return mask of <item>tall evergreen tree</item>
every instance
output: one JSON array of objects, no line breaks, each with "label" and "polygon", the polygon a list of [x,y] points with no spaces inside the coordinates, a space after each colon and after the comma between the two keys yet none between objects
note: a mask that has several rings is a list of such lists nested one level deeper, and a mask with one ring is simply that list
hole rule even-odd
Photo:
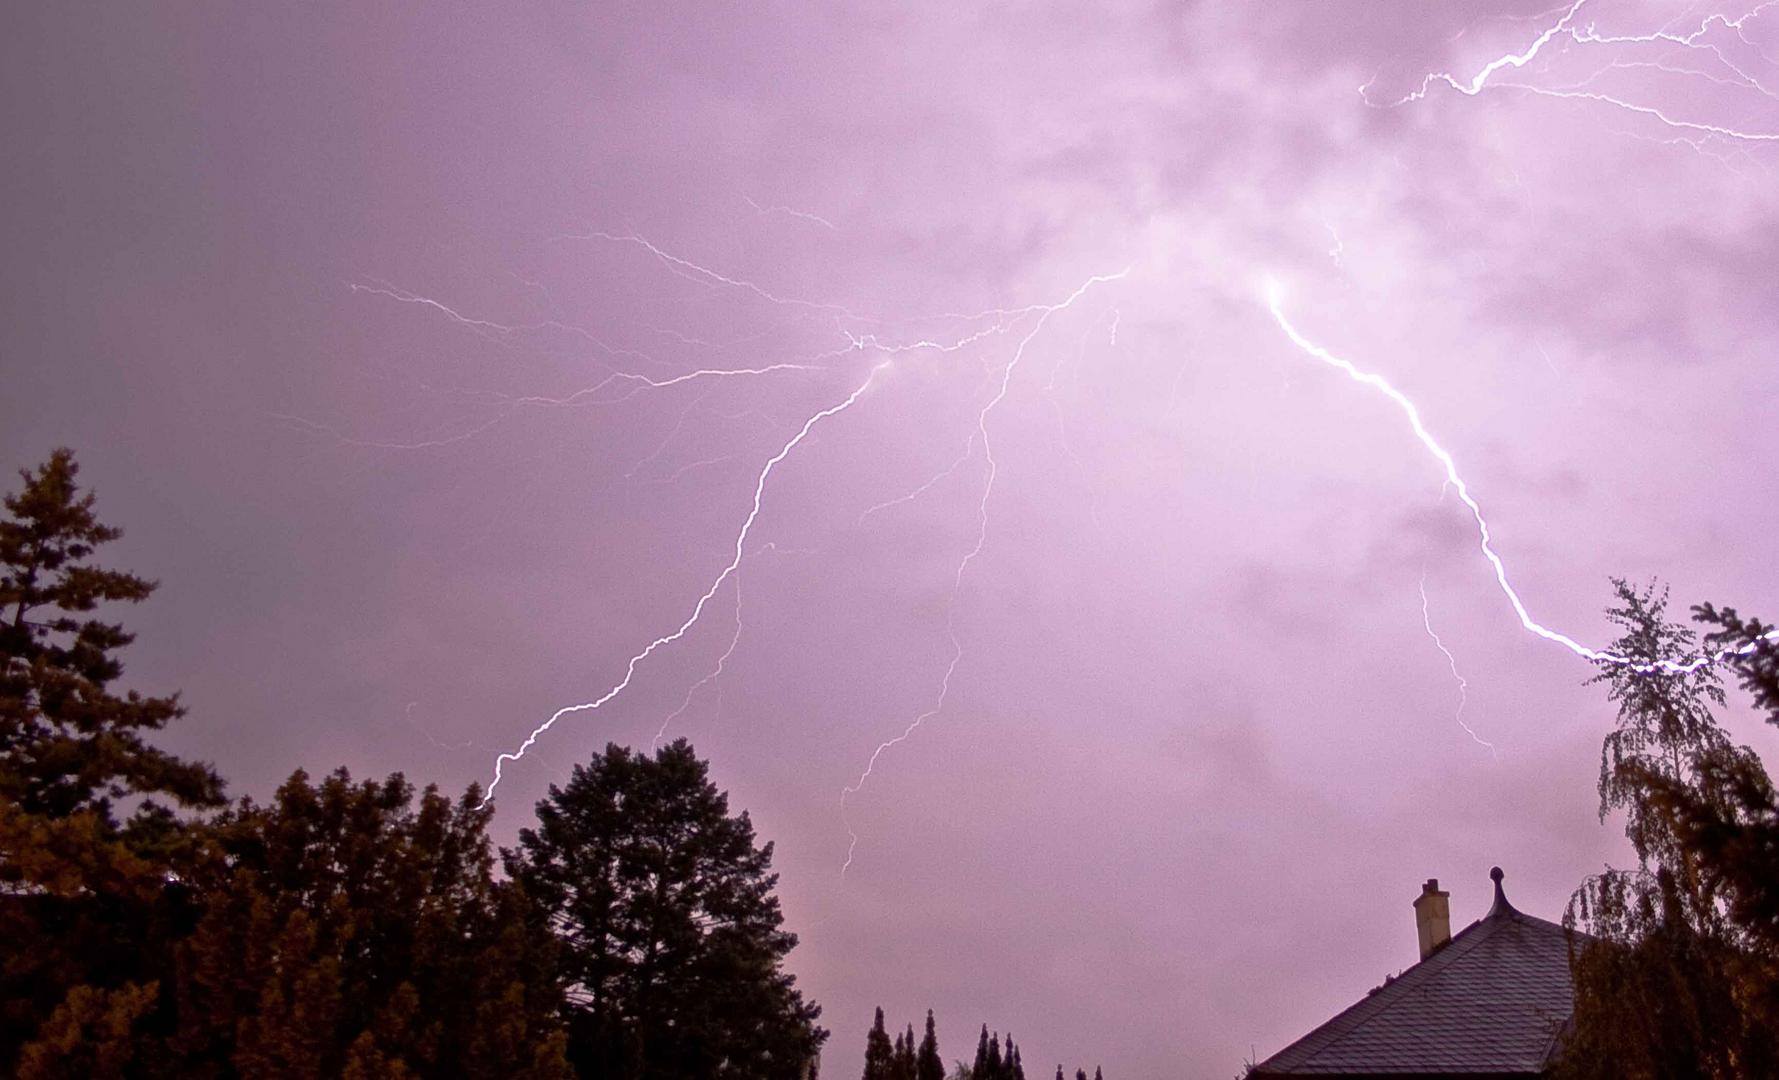
[{"label": "tall evergreen tree", "polygon": [[864,1069],[861,1080],[893,1080],[894,1050],[886,1030],[883,1008],[877,1007],[874,1022],[867,1035]]},{"label": "tall evergreen tree", "polygon": [[918,1080],[917,1073],[916,1043],[911,1023],[905,1031],[897,1036],[892,1073],[894,1080]]},{"label": "tall evergreen tree", "polygon": [[123,1068],[131,1052],[130,1030],[156,1008],[164,991],[167,936],[184,918],[173,880],[196,849],[179,811],[221,806],[223,785],[213,769],[154,748],[145,737],[183,714],[176,695],[153,697],[114,689],[123,669],[117,654],[134,639],[121,625],[94,616],[101,605],[141,603],[155,590],[155,582],[96,564],[97,550],[122,534],[95,517],[93,494],[80,492],[74,455],[62,448],[38,469],[21,471],[22,489],[4,498],[5,518],[0,521],[0,900],[0,1071],[23,1071],[20,1055],[34,1039],[60,1045],[108,1046],[88,1071]]},{"label": "tall evergreen tree", "polygon": [[938,1048],[934,1015],[929,1008],[926,1019],[925,1030],[917,1052],[916,1069],[916,1080],[945,1080],[945,1070]]},{"label": "tall evergreen tree", "polygon": [[570,993],[570,1058],[582,1078],[670,1080],[798,1080],[828,1034],[815,1023],[820,1009],[804,999],[781,964],[798,939],[782,928],[770,843],[757,847],[748,814],[729,815],[727,797],[710,782],[707,767],[683,738],[649,757],[612,744],[537,805],[538,826],[521,830],[519,849],[507,853],[508,872],[548,911],[561,941],[561,965]]},{"label": "tall evergreen tree", "polygon": [[991,1074],[989,1061],[990,1039],[988,1028],[985,1023],[981,1027],[975,1059],[971,1067],[971,1077],[989,1078]]}]

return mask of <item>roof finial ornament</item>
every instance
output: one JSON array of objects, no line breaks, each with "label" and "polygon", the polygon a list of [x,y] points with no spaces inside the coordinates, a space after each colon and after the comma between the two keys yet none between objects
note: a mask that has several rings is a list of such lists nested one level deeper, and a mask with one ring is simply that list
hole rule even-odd
[{"label": "roof finial ornament", "polygon": [[1493,866],[1490,871],[1489,875],[1494,885],[1494,896],[1493,905],[1489,913],[1491,916],[1516,910],[1506,898],[1503,887],[1504,871],[1498,866]]}]

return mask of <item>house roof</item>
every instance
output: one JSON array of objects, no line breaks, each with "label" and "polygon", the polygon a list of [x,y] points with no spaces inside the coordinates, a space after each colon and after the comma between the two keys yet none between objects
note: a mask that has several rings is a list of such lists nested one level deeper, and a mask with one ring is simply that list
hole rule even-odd
[{"label": "house roof", "polygon": [[1519,912],[1505,898],[1497,868],[1490,875],[1495,878],[1495,904],[1486,916],[1467,927],[1436,952],[1254,1068],[1253,1077],[1330,1076],[1451,1077],[1534,1076],[1548,1069],[1574,1007],[1566,932],[1560,925]]}]

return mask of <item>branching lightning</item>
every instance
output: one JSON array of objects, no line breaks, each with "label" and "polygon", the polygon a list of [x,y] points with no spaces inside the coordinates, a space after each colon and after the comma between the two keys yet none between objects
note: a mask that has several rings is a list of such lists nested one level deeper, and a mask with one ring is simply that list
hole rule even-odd
[{"label": "branching lightning", "polygon": [[799,429],[764,465],[756,478],[751,506],[735,539],[732,556],[694,605],[690,614],[672,631],[656,638],[629,659],[622,678],[599,696],[589,701],[560,708],[530,732],[515,751],[500,753],[495,760],[494,774],[484,797],[484,805],[492,800],[504,776],[504,764],[520,760],[538,740],[565,716],[599,709],[624,691],[633,680],[639,665],[659,649],[680,640],[696,625],[709,601],[736,572],[742,559],[746,544],[761,511],[767,482],[778,465],[805,440],[817,424],[852,407],[892,362],[887,357],[872,365],[866,377],[844,398],[810,416]]},{"label": "branching lightning", "polygon": [[[1492,545],[1491,531],[1480,505],[1472,495],[1451,454],[1428,431],[1415,404],[1383,376],[1362,370],[1305,337],[1289,320],[1283,310],[1283,287],[1271,278],[1264,285],[1265,300],[1275,320],[1293,344],[1308,355],[1341,372],[1359,384],[1370,387],[1395,404],[1407,420],[1415,436],[1442,467],[1445,480],[1469,510],[1478,528],[1480,550],[1491,566],[1500,591],[1507,598],[1524,629],[1544,639],[1561,645],[1584,659],[1627,667],[1641,673],[1679,674],[1694,671],[1735,655],[1749,655],[1759,646],[1757,642],[1687,658],[1664,658],[1648,661],[1587,647],[1565,634],[1546,627],[1535,620],[1509,580],[1505,564]],[[1779,640],[1779,629],[1766,636]]]},{"label": "branching lightning", "polygon": [[[365,442],[296,416],[281,419],[355,444],[407,449],[441,446],[475,437],[519,410],[614,405],[651,392],[699,383],[665,438],[624,475],[629,481],[664,455],[702,405],[705,389],[732,381],[848,373],[847,390],[767,444],[776,448],[753,473],[751,498],[718,569],[685,615],[628,657],[620,677],[588,700],[556,709],[511,750],[496,754],[483,805],[493,801],[507,771],[566,717],[599,711],[626,692],[647,660],[691,634],[724,588],[733,588],[733,627],[715,663],[661,720],[653,742],[658,745],[706,687],[718,686],[743,637],[742,564],[748,555],[777,549],[754,538],[774,473],[818,428],[859,404],[903,354],[924,351],[952,353],[992,337],[1006,336],[1014,345],[1004,363],[986,364],[968,392],[971,407],[986,393],[960,453],[940,471],[905,494],[868,507],[857,517],[860,525],[875,514],[913,501],[966,469],[976,517],[973,541],[951,569],[944,623],[949,652],[922,708],[873,749],[855,779],[840,789],[839,809],[849,839],[841,875],[851,868],[860,838],[846,815],[886,755],[945,712],[966,651],[958,613],[966,576],[988,545],[990,505],[1001,468],[991,436],[991,419],[1006,400],[1030,348],[1054,315],[1075,305],[1092,289],[1125,278],[1129,270],[1089,277],[1059,302],[928,317],[965,321],[954,340],[887,341],[861,328],[882,324],[837,304],[791,296],[747,278],[719,272],[633,233],[592,231],[555,240],[605,242],[697,286],[741,291],[820,327],[834,323],[843,339],[819,355],[731,367],[716,359],[677,373],[646,353],[612,347],[585,329],[553,320],[504,323],[375,279],[348,283],[354,293],[424,309],[502,345],[545,331],[577,335],[601,350],[588,385],[562,396],[498,394],[480,401],[500,413],[457,434],[407,443]],[[1609,93],[1605,72],[1646,66],[1779,98],[1749,67],[1733,42],[1727,50],[1713,34],[1729,35],[1758,54],[1743,27],[1779,3],[1768,0],[1737,18],[1711,14],[1690,31],[1608,35],[1582,19],[1590,0],[1574,0],[1564,8],[1535,16],[1541,29],[1525,47],[1495,57],[1467,76],[1432,71],[1392,107],[1422,101],[1441,85],[1467,98],[1496,90],[1601,104],[1661,125],[1696,149],[1705,142],[1779,143],[1779,134],[1680,116],[1673,108],[1646,104]],[[1282,285],[1268,279],[1263,298],[1277,326],[1298,350],[1386,399],[1401,413],[1416,439],[1441,467],[1443,489],[1454,490],[1475,523],[1480,551],[1522,629],[1583,659],[1647,673],[1679,674],[1756,650],[1760,642],[1687,657],[1639,658],[1590,647],[1535,620],[1512,583],[1484,513],[1450,453],[1429,431],[1416,404],[1380,373],[1364,370],[1305,336],[1287,316]],[[1613,60],[1582,81],[1561,85],[1523,81],[1549,71],[1549,55],[1657,45],[1691,51],[1718,67],[1705,72],[1645,59]],[[1425,632],[1447,662],[1459,695],[1454,720],[1479,746],[1497,752],[1467,721],[1468,681],[1432,624],[1424,572],[1418,587]],[[811,213],[745,200],[757,215],[794,218],[831,231],[834,223]],[[639,483],[665,483],[736,456],[723,454],[650,471],[667,475]],[[1345,271],[1346,245],[1334,223],[1324,216],[1333,268]],[[723,347],[669,330],[657,333],[708,350]],[[1058,409],[1055,416],[1064,451],[1079,464]],[[1117,347],[1121,312],[1110,310],[1109,345]],[[1187,368],[1181,363],[1168,401],[1170,412]],[[537,315],[555,314],[541,285],[525,282],[545,295]],[[1045,397],[1056,388],[1057,369],[1052,369]],[[1369,81],[1359,93],[1371,105]],[[1007,356],[1002,344],[990,356]]]},{"label": "branching lightning", "polygon": [[[1003,369],[997,390],[979,412],[971,446],[981,444],[987,467],[987,474],[978,504],[978,528],[975,541],[957,565],[947,606],[946,631],[952,650],[932,706],[914,717],[899,734],[879,744],[856,780],[842,789],[840,803],[844,822],[849,798],[861,791],[884,753],[908,739],[927,721],[941,714],[948,698],[952,679],[962,659],[963,646],[956,627],[956,602],[968,567],[982,552],[987,540],[988,509],[999,467],[993,451],[988,424],[988,417],[1006,397],[1027,348],[1053,313],[1070,307],[1094,286],[1124,278],[1130,272],[1127,268],[1116,273],[1091,277],[1060,303],[1036,309],[1041,313],[1028,332],[1020,339],[1012,357]],[[848,821],[849,847],[841,870],[843,877],[852,862],[859,838]]]},{"label": "branching lightning", "polygon": [[[1758,47],[1743,34],[1744,25],[1774,7],[1779,0],[1767,0],[1734,20],[1722,14],[1707,15],[1691,33],[1677,34],[1662,29],[1647,34],[1609,35],[1599,33],[1592,24],[1580,25],[1577,17],[1588,0],[1575,0],[1555,23],[1542,30],[1526,48],[1491,59],[1467,79],[1446,71],[1425,74],[1418,88],[1390,104],[1395,107],[1424,99],[1435,84],[1442,84],[1466,96],[1475,97],[1492,85],[1545,97],[1594,102],[1649,119],[1679,131],[1749,143],[1779,142],[1779,132],[1756,131],[1679,117],[1662,108],[1630,101],[1617,95],[1575,87],[1553,88],[1495,78],[1507,70],[1523,70],[1553,42],[1562,38],[1579,46],[1661,44],[1707,53],[1733,75],[1730,82],[1775,100],[1779,96],[1725,54],[1722,49],[1704,39],[1713,29],[1721,27],[1758,52]],[[1672,73],[1698,76],[1717,83],[1723,80],[1708,73],[1658,64],[1654,65]],[[1369,105],[1371,81],[1358,89]],[[1606,70],[1632,65],[1609,61]]]},{"label": "branching lightning", "polygon": [[[927,339],[905,344],[881,344],[873,337],[847,333],[848,345],[827,357],[868,350],[880,356],[863,379],[841,400],[811,415],[763,466],[756,476],[750,508],[736,535],[729,560],[693,605],[690,614],[674,629],[652,640],[628,660],[622,677],[594,699],[558,709],[528,734],[515,750],[497,755],[484,803],[492,800],[505,775],[505,765],[519,760],[565,716],[600,709],[628,688],[642,663],[659,650],[680,640],[697,625],[710,601],[737,574],[749,540],[763,507],[767,485],[775,469],[804,441],[818,424],[853,407],[900,354],[918,350],[954,351],[1013,326],[1019,318],[1034,312],[1039,315],[1003,372],[999,390],[979,414],[976,437],[981,439],[990,472],[981,503],[978,541],[957,568],[957,583],[986,540],[986,506],[997,466],[987,442],[986,416],[1003,399],[1028,344],[1052,313],[1070,306],[1094,285],[1124,277],[1123,272],[1089,278],[1061,303],[982,313],[972,318],[995,317],[993,325],[946,344]],[[841,307],[779,296],[754,283],[727,276],[667,252],[641,237],[595,232],[584,237],[631,243],[642,247],[674,271],[699,282],[745,289],[776,305],[802,307],[851,315]],[[809,369],[812,365],[779,364],[747,369],[704,370],[668,380],[644,379],[646,386],[667,385],[700,376],[761,375],[781,369]],[[663,736],[670,721],[685,710],[697,688],[715,679],[739,642],[741,629],[738,586],[736,628],[728,647],[713,672],[689,691],[681,706],[664,720],[656,740]],[[942,705],[962,650],[954,632],[951,636],[957,650],[943,681],[938,703]],[[872,755],[872,765],[888,745],[907,737],[919,723],[918,719],[904,734]],[[538,399],[539,403],[562,403],[551,399]]]}]

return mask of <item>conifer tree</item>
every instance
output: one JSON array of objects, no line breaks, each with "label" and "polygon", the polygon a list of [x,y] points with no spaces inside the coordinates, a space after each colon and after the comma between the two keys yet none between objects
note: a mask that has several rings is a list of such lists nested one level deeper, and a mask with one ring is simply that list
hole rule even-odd
[{"label": "conifer tree", "polygon": [[1063,1068],[1060,1063],[1057,1066],[1055,1080],[1066,1080]]},{"label": "conifer tree", "polygon": [[944,1066],[938,1048],[934,1015],[930,1008],[927,1013],[925,1031],[917,1052],[916,1069],[916,1080],[945,1080]]},{"label": "conifer tree", "polygon": [[916,1044],[911,1023],[905,1031],[897,1036],[892,1074],[895,1080],[918,1080],[917,1073]]},{"label": "conifer tree", "polygon": [[398,774],[381,781],[353,782],[343,768],[315,785],[299,770],[265,807],[246,800],[214,823],[214,842],[223,856],[200,882],[204,908],[194,933],[177,948],[177,1024],[169,1043],[170,1076],[422,1076],[444,1080],[495,1076],[555,1080],[568,1076],[561,1020],[562,992],[552,972],[553,943],[540,915],[512,883],[495,881],[486,825],[490,815],[474,785],[455,803],[428,787],[415,805],[413,788]]},{"label": "conifer tree", "polygon": [[[184,714],[176,695],[153,697],[113,688],[123,671],[118,655],[134,635],[94,614],[102,605],[140,603],[157,588],[153,581],[95,564],[96,551],[122,534],[94,515],[94,496],[79,489],[73,453],[61,448],[36,470],[22,470],[23,489],[5,497],[0,530],[0,892],[10,900],[0,908],[0,1072],[26,1070],[18,1055],[38,1035],[56,1045],[108,1045],[105,1068],[123,1068],[132,1051],[128,1031],[157,1007],[169,927],[182,918],[175,878],[196,850],[191,831],[177,812],[220,806],[224,785],[212,769],[154,748],[144,737]],[[120,822],[120,801],[132,808]]]},{"label": "conifer tree", "polygon": [[981,1028],[975,1059],[971,1067],[971,1074],[973,1078],[978,1077],[987,1078],[991,1076],[989,1062],[990,1035],[985,1022]]},{"label": "conifer tree", "polygon": [[709,780],[707,765],[682,738],[649,756],[612,744],[537,805],[537,828],[520,830],[520,848],[506,853],[507,870],[548,913],[559,932],[559,956],[570,995],[570,1058],[582,1078],[669,1080],[799,1080],[828,1034],[815,1023],[821,1009],[805,1000],[782,963],[798,939],[785,929],[771,869],[772,844],[757,845],[748,814],[729,815],[727,796]]},{"label": "conifer tree", "polygon": [[864,1069],[861,1080],[893,1080],[894,1049],[885,1028],[884,1013],[882,1007],[877,1007],[873,1024],[867,1035]]},{"label": "conifer tree", "polygon": [[[151,580],[92,564],[97,548],[120,537],[122,530],[101,524],[93,514],[94,495],[80,493],[72,452],[62,448],[35,471],[21,470],[24,489],[3,499],[8,518],[0,522],[0,809],[0,882],[67,896],[135,878],[159,885],[162,866],[155,849],[168,824],[160,796],[181,807],[215,807],[222,803],[222,782],[208,765],[189,763],[149,745],[142,737],[184,714],[176,695],[146,698],[133,691],[120,695],[109,688],[124,670],[116,654],[135,638],[120,625],[89,616],[103,603],[141,603],[158,587]],[[115,819],[116,799],[145,797],[126,824]]]}]

